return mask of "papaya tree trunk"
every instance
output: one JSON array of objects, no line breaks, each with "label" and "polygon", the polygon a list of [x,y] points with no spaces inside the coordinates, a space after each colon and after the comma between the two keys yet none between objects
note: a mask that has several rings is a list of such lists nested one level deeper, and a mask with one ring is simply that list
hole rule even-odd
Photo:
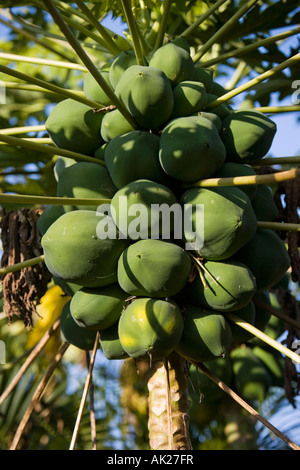
[{"label": "papaya tree trunk", "polygon": [[162,361],[158,361],[153,363],[151,368],[153,372],[148,382],[149,399],[148,397],[149,411],[148,425],[149,435],[149,445],[152,450],[191,450],[191,444],[189,434],[189,411],[188,388],[188,376],[184,359],[174,353]]}]

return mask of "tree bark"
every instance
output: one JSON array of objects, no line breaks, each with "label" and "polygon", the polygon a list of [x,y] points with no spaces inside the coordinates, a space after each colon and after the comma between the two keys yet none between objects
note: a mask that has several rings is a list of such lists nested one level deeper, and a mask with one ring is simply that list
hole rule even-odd
[{"label": "tree bark", "polygon": [[189,434],[189,408],[190,404],[188,398],[188,374],[185,363],[185,360],[173,352],[170,356],[163,361],[157,361],[152,364],[153,373],[148,381],[149,399],[148,397],[149,409],[148,427],[149,431],[149,445],[152,450],[191,450],[191,444]]}]

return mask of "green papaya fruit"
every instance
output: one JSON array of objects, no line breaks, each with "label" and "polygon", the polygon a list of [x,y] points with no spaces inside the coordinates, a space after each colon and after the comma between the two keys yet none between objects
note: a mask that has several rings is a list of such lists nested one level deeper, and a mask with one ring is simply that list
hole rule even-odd
[{"label": "green papaya fruit", "polygon": [[223,315],[209,310],[200,308],[193,305],[187,305],[183,311],[184,322],[183,331],[181,338],[174,350],[188,361],[195,363],[213,360],[219,357],[224,357],[230,346],[232,341],[232,333],[229,323]]},{"label": "green papaya fruit", "polygon": [[137,240],[141,238],[149,238],[170,237],[174,229],[174,219],[171,217],[166,218],[165,212],[160,208],[171,208],[175,203],[177,206],[177,199],[171,190],[165,186],[146,179],[140,179],[127,184],[116,192],[111,201],[111,206],[112,218],[120,233],[121,237]]},{"label": "green papaya fruit", "polygon": [[105,154],[105,150],[107,146],[108,142],[106,142],[94,151],[94,156],[96,159],[104,161],[105,160],[104,156]]},{"label": "green papaya fruit", "polygon": [[[270,296],[268,291],[264,291],[260,293],[256,292],[252,299],[255,305],[255,319],[254,326],[261,331],[264,332],[271,317],[271,312],[264,307],[265,304],[271,306]],[[253,338],[251,342],[260,341],[258,338]]]},{"label": "green papaya fruit", "polygon": [[146,239],[137,242],[126,248],[121,255],[118,262],[118,281],[122,289],[129,294],[135,296],[152,297],[161,298],[173,296],[180,292],[184,286],[189,276],[191,269],[191,259],[187,252],[176,244],[160,240]]},{"label": "green papaya fruit", "polygon": [[257,220],[262,221],[274,221],[278,218],[279,213],[278,209],[272,194],[272,191],[269,186],[262,184],[257,185],[257,190],[255,195],[251,202],[252,206],[257,218]]},{"label": "green papaya fruit", "polygon": [[[191,383],[189,386],[189,397],[196,402],[198,396],[198,403],[200,400],[201,405],[214,403],[224,397],[225,392],[206,375],[197,365],[191,364],[189,368],[189,374]],[[230,386],[233,374],[231,363],[228,355],[226,353],[225,356],[211,360],[204,364],[208,369],[227,385]]]},{"label": "green papaya fruit", "polygon": [[179,181],[188,182],[194,182],[200,179],[209,177],[223,165],[225,161],[225,148],[219,136],[217,129],[211,120],[198,116],[189,116],[175,119],[169,122],[162,131],[160,139],[160,145],[159,158],[163,169],[169,176]]},{"label": "green papaya fruit", "polygon": [[129,356],[123,348],[120,341],[119,336],[118,329],[119,325],[119,321],[118,321],[108,328],[104,330],[100,330],[100,345],[103,353],[106,359],[111,360],[118,360],[127,359]]},{"label": "green papaya fruit", "polygon": [[170,82],[164,73],[160,69],[148,66],[134,65],[124,72],[115,89],[116,94],[120,100],[132,115],[136,121],[138,125],[145,129],[154,130],[163,125],[170,117],[173,109],[174,101],[172,89]]},{"label": "green papaya fruit", "polygon": [[189,116],[197,112],[205,109],[207,104],[206,92],[205,88],[203,84],[199,82],[190,80],[186,80],[181,82],[174,87],[173,91],[174,103],[173,110],[171,116],[172,119],[179,117]]},{"label": "green papaya fruit", "polygon": [[231,351],[230,356],[234,375],[235,385],[238,393],[246,400],[253,402],[257,401],[261,403],[265,398],[270,386],[272,385],[270,374],[264,365],[253,352],[250,347],[240,347]]},{"label": "green papaya fruit", "polygon": [[[57,197],[82,198],[89,198],[106,199],[110,200],[117,190],[117,189],[113,182],[107,169],[103,166],[96,163],[82,162],[78,162],[64,169],[60,175],[57,186]],[[96,211],[97,206],[93,205],[63,205],[65,212],[77,209]]]},{"label": "green papaya fruit", "polygon": [[[226,103],[221,103],[223,104],[219,104],[211,109],[210,108],[210,112],[214,112],[213,113],[218,115],[222,121],[226,118],[231,115],[232,111],[231,107]],[[209,104],[217,99],[219,97],[215,94],[210,92],[207,92],[207,104]]]},{"label": "green papaya fruit", "polygon": [[101,125],[100,131],[102,139],[107,143],[115,137],[126,133],[134,130],[132,126],[118,109],[114,109],[105,113],[102,120]]},{"label": "green papaya fruit", "polygon": [[55,205],[51,205],[45,207],[42,213],[37,220],[37,228],[42,236],[43,236],[54,221],[64,214],[64,210],[62,206]]},{"label": "green papaya fruit", "polygon": [[79,326],[89,329],[103,330],[117,322],[122,312],[126,305],[126,300],[128,296],[119,286],[118,283],[98,288],[81,288],[73,295],[70,306],[71,315]]},{"label": "green papaya fruit", "polygon": [[211,120],[216,127],[219,133],[221,131],[222,125],[222,121],[218,115],[210,112],[204,111],[201,111],[197,112],[197,114],[198,116]]},{"label": "green papaya fruit", "polygon": [[175,45],[181,47],[185,50],[190,54],[190,46],[187,40],[181,36],[179,36],[169,41]]},{"label": "green papaya fruit", "polygon": [[53,167],[54,175],[57,182],[61,173],[65,168],[74,164],[78,162],[72,158],[59,156],[58,157]]},{"label": "green papaya fruit", "polygon": [[103,117],[103,113],[95,113],[92,108],[80,102],[70,99],[65,99],[54,106],[45,123],[46,130],[53,142],[57,147],[87,155],[91,155],[103,142],[100,133],[101,125]]},{"label": "green papaya fruit", "polygon": [[225,94],[228,90],[225,89],[222,85],[215,81],[212,82],[211,90],[210,92],[215,95],[219,97]]},{"label": "green papaya fruit", "polygon": [[60,319],[60,327],[61,337],[63,341],[69,343],[74,346],[80,349],[85,350],[93,350],[94,346],[96,340],[97,330],[88,330],[79,326],[75,321],[72,316],[70,310],[70,300],[65,305],[62,311]]},{"label": "green papaya fruit", "polygon": [[[92,100],[98,102],[104,106],[108,106],[112,104],[110,99],[103,90],[94,77],[90,72],[87,72],[84,77],[83,90],[84,94],[87,98]],[[99,69],[100,74],[110,88],[113,90],[109,78],[109,70],[103,70]]]},{"label": "green papaya fruit", "polygon": [[272,144],[276,131],[276,123],[260,112],[253,110],[238,110],[233,112],[223,120],[223,126],[220,134],[226,148],[228,161],[233,161],[243,163],[254,163],[265,156]]},{"label": "green papaya fruit", "polygon": [[[245,164],[232,162],[225,162],[223,166],[217,172],[213,177],[222,178],[244,176],[256,176],[256,171],[250,166]],[[252,201],[256,193],[258,185],[254,184],[250,184],[248,185],[238,185],[237,187],[245,192],[251,201]]]},{"label": "green papaya fruit", "polygon": [[107,144],[104,155],[106,166],[115,185],[119,189],[131,182],[139,179],[144,178],[163,184],[166,182],[166,176],[161,167],[158,156],[159,154],[159,136],[146,131],[137,130],[116,137]]},{"label": "green papaya fruit", "polygon": [[134,50],[129,51],[123,51],[119,54],[116,57],[112,63],[109,70],[109,79],[111,84],[113,88],[116,88],[117,84],[126,70],[133,65],[137,65],[137,62]]},{"label": "green papaya fruit", "polygon": [[204,263],[205,270],[203,273],[207,286],[204,286],[199,275],[194,279],[192,283],[187,284],[186,289],[186,294],[194,304],[207,308],[222,312],[229,311],[234,311],[242,308],[249,303],[256,291],[256,283],[253,275],[248,266],[232,259],[221,261],[208,261]]},{"label": "green papaya fruit", "polygon": [[[248,342],[252,337],[253,339],[253,334],[246,330],[229,318],[228,319],[232,333],[232,341],[235,343],[241,343]],[[235,311],[234,314],[242,320],[251,325],[254,326],[255,322],[255,317],[256,311],[254,302],[251,300],[246,306],[241,309]]]},{"label": "green papaya fruit", "polygon": [[[257,221],[249,199],[247,195],[237,187],[223,187],[210,189],[206,188],[193,188],[186,191],[181,200],[183,207],[190,205],[194,208],[198,205],[203,205],[203,220],[199,227],[196,210],[190,211],[190,215],[186,217],[185,223],[189,223],[193,233],[203,231],[203,245],[197,249],[198,254],[203,258],[210,260],[222,260],[230,257],[248,242],[255,235],[257,227]],[[202,233],[198,233],[199,240]]]},{"label": "green papaya fruit", "polygon": [[285,362],[284,358],[281,353],[277,351],[273,348],[272,352],[260,346],[254,346],[252,350],[256,357],[258,357],[263,364],[264,364],[268,371],[270,375],[272,382],[272,386],[283,387],[284,385],[284,372]]},{"label": "green papaya fruit", "polygon": [[71,297],[82,287],[80,285],[67,282],[65,280],[55,276],[52,276],[53,282],[61,288],[65,294]]},{"label": "green papaya fruit", "polygon": [[234,256],[235,259],[247,265],[254,275],[256,279],[257,291],[261,292],[270,288],[277,283],[290,266],[290,258],[284,244],[276,233],[269,229],[257,229],[256,233],[247,244],[242,247]]},{"label": "green papaya fruit", "polygon": [[97,225],[99,221],[99,217],[94,211],[76,210],[64,214],[51,225],[43,236],[41,241],[45,259],[45,263],[51,274],[72,283],[80,285],[84,287],[98,287],[111,284],[117,282],[117,262],[120,255],[128,244],[127,240],[113,239],[102,239],[97,236]]},{"label": "green papaya fruit", "polygon": [[122,347],[128,354],[128,355],[137,359],[154,361],[163,359],[170,354],[178,343],[181,337],[183,329],[183,319],[179,307],[173,302],[159,299],[145,298],[135,298],[128,306],[122,314],[119,321],[119,336]]},{"label": "green papaya fruit", "polygon": [[175,44],[170,42],[170,43],[165,44],[154,52],[149,62],[149,67],[157,68],[163,71],[173,85],[175,85],[185,80],[192,80],[194,73],[194,64],[192,59],[190,55],[186,50],[179,46]]},{"label": "green papaya fruit", "polygon": [[213,77],[213,70],[208,68],[204,68],[196,64],[194,68],[193,80],[203,83],[205,87],[207,93],[212,93]]}]

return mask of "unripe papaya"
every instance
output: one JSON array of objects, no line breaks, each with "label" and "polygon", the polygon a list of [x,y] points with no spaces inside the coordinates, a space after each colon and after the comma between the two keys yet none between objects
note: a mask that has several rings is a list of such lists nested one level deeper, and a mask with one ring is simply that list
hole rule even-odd
[{"label": "unripe papaya", "polygon": [[[236,343],[240,343],[247,342],[252,338],[253,338],[253,334],[246,330],[236,323],[229,318],[228,320],[232,331],[232,341]],[[234,314],[242,320],[251,325],[254,326],[255,322],[255,313],[256,315],[255,305],[252,300],[245,306],[241,309],[235,311]]]},{"label": "unripe papaya", "polygon": [[181,82],[175,86],[173,90],[174,104],[173,111],[171,117],[172,119],[179,117],[189,116],[199,111],[204,110],[207,104],[206,90],[203,84],[199,82],[190,80],[186,80]]},{"label": "unripe papaya", "polygon": [[178,46],[183,48],[185,50],[190,54],[190,46],[187,40],[181,36],[179,36],[169,41],[172,43]]},{"label": "unripe papaya", "polygon": [[102,239],[97,237],[97,226],[99,218],[94,211],[76,210],[64,214],[50,226],[41,241],[44,253],[46,265],[51,274],[72,283],[87,287],[97,287],[111,284],[117,282],[117,262],[120,255],[128,244],[127,240],[111,239]]},{"label": "unripe papaya", "polygon": [[252,206],[257,218],[257,220],[262,221],[275,221],[279,214],[277,206],[273,197],[271,188],[269,186],[262,184],[257,185],[257,190],[255,195],[251,202]]},{"label": "unripe papaya", "polygon": [[[117,190],[117,189],[113,182],[107,169],[101,165],[96,163],[82,162],[78,162],[64,169],[60,175],[57,186],[57,197],[84,198],[111,199]],[[64,205],[65,212],[77,209],[88,210],[96,210],[96,205]]]},{"label": "unripe papaya", "polygon": [[197,112],[198,117],[199,116],[207,119],[212,121],[212,122],[216,127],[219,133],[221,131],[222,127],[222,121],[218,115],[210,112],[204,111],[201,111]]},{"label": "unripe papaya", "polygon": [[192,80],[194,73],[194,64],[192,59],[189,53],[184,49],[175,44],[170,42],[170,43],[165,44],[154,52],[149,62],[149,66],[152,67],[157,68],[163,71],[173,85],[175,85],[185,80]]},{"label": "unripe papaya", "polygon": [[277,283],[290,266],[290,259],[284,244],[275,232],[269,229],[258,229],[256,233],[247,244],[242,247],[234,256],[235,259],[247,265],[254,275],[256,279],[257,291],[261,292],[270,288]]},{"label": "unripe papaya", "polygon": [[103,142],[100,134],[100,130],[103,117],[103,113],[94,112],[92,108],[80,102],[70,99],[65,99],[55,105],[45,123],[46,129],[53,142],[57,147],[80,153],[87,155],[91,155]]},{"label": "unripe papaya", "polygon": [[199,116],[189,116],[175,119],[168,123],[161,132],[159,158],[163,169],[168,175],[177,180],[185,182],[194,182],[200,179],[209,177],[224,164],[226,152],[216,127],[210,120]]},{"label": "unripe papaya", "polygon": [[57,181],[58,181],[61,173],[65,168],[74,164],[78,162],[72,158],[59,156],[58,157],[54,165],[53,172],[54,170],[54,176],[56,180]]},{"label": "unripe papaya", "polygon": [[109,327],[119,320],[122,310],[125,308],[128,295],[120,288],[118,284],[113,284],[107,286],[96,288],[81,288],[73,295],[70,306],[70,310],[73,318],[79,326],[89,329],[103,330]]},{"label": "unripe papaya", "polygon": [[260,360],[264,364],[268,371],[270,375],[272,382],[272,386],[283,387],[284,385],[284,370],[285,362],[284,358],[279,351],[273,349],[271,352],[263,347],[257,346],[253,346],[253,352]]},{"label": "unripe papaya", "polygon": [[118,109],[114,109],[105,113],[102,120],[101,127],[100,131],[102,139],[107,143],[108,142],[117,136],[121,135],[134,130],[132,126]]},{"label": "unripe papaya", "polygon": [[161,236],[170,238],[174,228],[174,219],[165,220],[164,211],[162,211],[162,207],[169,209],[175,204],[177,205],[177,200],[173,192],[167,187],[149,180],[141,179],[130,183],[118,190],[111,200],[112,218],[117,226],[122,237],[137,240],[141,238],[158,238]]},{"label": "unripe papaya", "polygon": [[108,143],[106,141],[105,143],[100,146],[100,147],[95,150],[94,155],[94,156],[96,159],[104,161],[105,150],[106,148]]},{"label": "unripe papaya", "polygon": [[223,357],[228,350],[232,340],[232,336],[231,329],[227,320],[223,315],[215,312],[197,307],[193,305],[189,305],[183,310],[184,321],[183,332],[180,340],[175,349],[176,352],[190,362],[203,362],[213,360],[219,357]]},{"label": "unripe papaya", "polygon": [[211,89],[211,93],[219,97],[225,94],[228,90],[225,89],[222,85],[215,81],[213,81],[212,84]]},{"label": "unripe papaya", "polygon": [[[271,306],[270,296],[268,290],[261,292],[256,292],[252,299],[255,305],[255,319],[254,326],[261,331],[264,332],[271,317],[270,311],[265,308],[264,305]],[[251,342],[262,341],[257,338],[252,338]],[[256,303],[258,302],[262,302],[262,304]]]},{"label": "unripe papaya", "polygon": [[[222,178],[232,177],[239,176],[255,176],[256,174],[255,170],[250,166],[245,164],[232,162],[225,162],[221,169],[213,177]],[[255,196],[258,185],[252,184],[247,185],[238,185],[237,187],[245,192],[251,201]]]},{"label": "unripe papaya", "polygon": [[158,128],[162,125],[170,118],[173,108],[174,101],[172,89],[170,82],[164,73],[160,69],[152,67],[138,65],[134,65],[125,71],[116,87],[115,92],[118,97],[135,119],[139,126],[145,129],[154,130]]},{"label": "unripe papaya", "polygon": [[54,205],[49,205],[51,206],[46,206],[42,213],[37,220],[37,227],[41,235],[43,236],[54,221],[64,214],[64,210],[62,206]]},{"label": "unripe papaya", "polygon": [[80,285],[67,282],[63,279],[55,276],[52,276],[53,282],[61,288],[66,295],[72,297],[81,287]]},{"label": "unripe papaya", "polygon": [[129,356],[123,348],[120,341],[119,336],[118,329],[119,321],[118,321],[108,328],[104,330],[100,330],[100,345],[104,355],[106,359],[111,360],[119,360],[128,358]]},{"label": "unripe papaya", "polygon": [[253,110],[238,110],[233,112],[223,120],[223,127],[220,134],[226,148],[227,156],[227,160],[243,163],[254,163],[266,155],[272,144],[276,131],[276,124],[269,118],[260,112]]},{"label": "unripe papaya", "polygon": [[200,67],[202,66],[195,65],[194,69],[193,80],[203,83],[205,87],[207,93],[211,93],[213,82],[213,70],[211,69]]},{"label": "unripe papaya", "polygon": [[206,271],[202,272],[207,285],[206,288],[198,275],[191,284],[187,284],[186,293],[190,297],[190,301],[200,306],[222,312],[238,310],[242,308],[249,303],[256,291],[256,283],[253,275],[248,266],[232,259],[221,261],[207,261],[204,265]]},{"label": "unripe papaya", "polygon": [[[90,72],[85,73],[83,88],[84,94],[87,98],[92,100],[98,102],[104,106],[108,106],[112,104],[110,99],[103,90],[94,77]],[[109,70],[99,70],[102,77],[111,89],[113,91],[109,78]]]},{"label": "unripe papaya", "polygon": [[[209,111],[214,113],[218,115],[222,121],[226,118],[231,115],[232,111],[231,107],[226,103],[221,103],[223,104],[219,104]],[[217,99],[219,97],[215,94],[210,92],[207,92],[207,104],[209,104]]]},{"label": "unripe papaya", "polygon": [[243,398],[252,402],[257,401],[262,402],[265,398],[267,392],[272,383],[270,375],[268,371],[264,365],[253,352],[251,348],[247,347],[240,347],[231,351],[230,355],[234,376],[235,384],[238,392]]},{"label": "unripe papaya", "polygon": [[119,259],[118,266],[118,281],[123,290],[129,294],[134,296],[153,297],[160,298],[173,296],[180,292],[184,286],[190,273],[191,267],[191,259],[187,252],[177,245],[160,240],[148,239],[141,240],[131,245],[124,250]]},{"label": "unripe papaya", "polygon": [[109,72],[109,79],[111,84],[114,89],[126,70],[133,65],[137,65],[137,62],[134,50],[129,51],[123,51],[118,55],[116,57],[110,67]]},{"label": "unripe papaya", "polygon": [[[225,392],[216,384],[202,371],[197,366],[192,364],[189,369],[189,373],[192,384],[189,388],[189,395],[196,403],[196,398],[198,395],[198,402],[201,402],[201,405],[214,403],[218,400],[222,399],[225,395]],[[225,356],[211,360],[204,364],[207,368],[219,378],[227,385],[230,386],[233,374],[231,363],[228,355],[226,353]]]},{"label": "unripe papaya", "polygon": [[107,144],[105,151],[105,160],[106,166],[115,185],[119,189],[131,182],[139,179],[144,178],[163,184],[166,180],[166,176],[160,165],[158,156],[159,154],[159,136],[146,131],[141,131],[137,130],[116,137]]},{"label": "unripe papaya", "polygon": [[212,189],[204,188],[193,188],[185,192],[181,202],[183,206],[190,204],[194,208],[198,205],[203,205],[203,224],[197,223],[197,213],[194,209],[190,216],[185,222],[189,221],[189,225],[194,233],[200,230],[204,232],[203,240],[203,244],[197,251],[200,256],[209,260],[222,260],[230,257],[248,242],[256,234],[257,221],[248,196],[238,188],[234,187],[221,187]]},{"label": "unripe papaya", "polygon": [[183,319],[179,308],[175,303],[164,300],[148,298],[138,298],[132,301],[122,314],[119,321],[119,337],[122,346],[128,355],[137,359],[148,360],[161,360],[168,356],[174,349],[181,337],[183,329]]},{"label": "unripe papaya", "polygon": [[72,316],[70,310],[70,300],[65,305],[62,311],[60,322],[61,336],[63,341],[67,342],[76,347],[83,350],[92,350],[94,347],[97,331],[95,330],[88,330],[79,326],[75,321]]}]

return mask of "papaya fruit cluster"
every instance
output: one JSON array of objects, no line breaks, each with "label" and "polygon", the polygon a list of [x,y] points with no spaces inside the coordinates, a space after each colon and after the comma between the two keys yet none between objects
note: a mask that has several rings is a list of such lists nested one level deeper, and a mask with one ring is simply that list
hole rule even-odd
[{"label": "papaya fruit cluster", "polygon": [[[214,79],[211,71],[193,63],[187,44],[183,41],[166,43],[145,59],[145,65],[138,65],[133,51],[122,52],[101,70],[101,74],[137,124],[135,129],[111,102],[91,74],[85,74],[83,90],[86,97],[100,103],[106,110],[98,112],[84,104],[68,99],[62,101],[53,108],[46,122],[46,128],[55,146],[95,157],[95,162],[80,162],[62,157],[58,158],[54,170],[57,181],[57,196],[76,198],[94,198],[110,200],[111,215],[117,231],[117,237],[97,237],[97,226],[101,218],[93,205],[47,206],[38,222],[46,264],[54,279],[72,298],[64,307],[61,322],[62,335],[69,342],[83,349],[92,349],[96,332],[100,331],[100,346],[108,359],[127,358],[160,360],[174,351],[191,363],[212,361],[230,354],[245,354],[233,347],[249,340],[248,334],[230,320],[228,315],[232,312],[261,330],[267,327],[270,315],[256,307],[254,299],[263,297],[268,303],[268,290],[280,280],[290,266],[290,260],[284,244],[274,231],[257,228],[257,220],[272,221],[278,216],[270,187],[263,185],[220,186],[213,188],[198,187],[195,183],[203,178],[254,175],[253,165],[267,153],[271,146],[276,130],[275,122],[256,110],[235,110],[226,103],[207,109],[208,105],[225,91]],[[171,221],[169,239],[165,235],[160,210],[154,211],[155,237],[149,231],[149,221],[154,208],[176,206],[203,207],[203,245],[194,250],[185,248],[191,241],[186,233],[177,236],[178,218]],[[124,216],[133,227],[135,222],[134,204],[141,204],[145,210],[136,227],[124,236]],[[194,210],[190,212],[188,221],[195,234],[199,229]],[[121,203],[126,198],[126,210]]]}]

